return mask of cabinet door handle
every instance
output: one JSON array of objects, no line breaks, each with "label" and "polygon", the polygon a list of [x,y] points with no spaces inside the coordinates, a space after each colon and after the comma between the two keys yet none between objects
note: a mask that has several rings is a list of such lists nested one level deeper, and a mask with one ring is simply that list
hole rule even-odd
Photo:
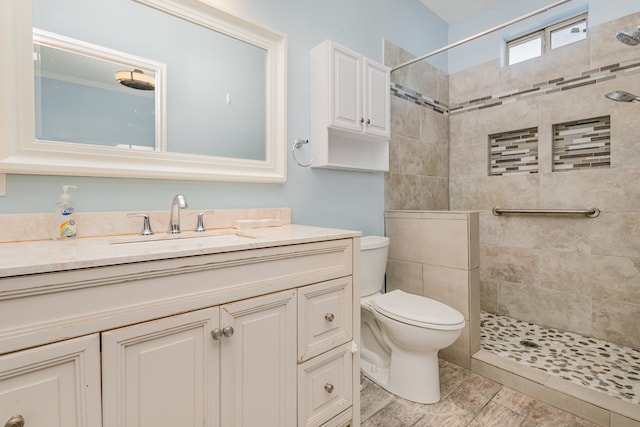
[{"label": "cabinet door handle", "polygon": [[16,416],[12,416],[5,424],[4,427],[22,427],[24,426],[25,422],[24,418],[20,415],[14,415]]},{"label": "cabinet door handle", "polygon": [[364,123],[364,119],[362,116],[359,121],[361,124]]},{"label": "cabinet door handle", "polygon": [[335,317],[333,313],[326,313],[324,317],[326,321],[331,322],[333,321]]},{"label": "cabinet door handle", "polygon": [[234,331],[233,327],[229,326],[223,328],[222,332],[225,337],[229,337],[233,336],[234,332]]},{"label": "cabinet door handle", "polygon": [[216,328],[211,331],[211,335],[213,339],[217,341],[221,339],[223,335],[223,333],[221,329],[220,328]]},{"label": "cabinet door handle", "polygon": [[325,384],[324,388],[327,393],[332,393],[334,389],[334,388],[333,384],[328,383],[326,384]]},{"label": "cabinet door handle", "polygon": [[369,119],[367,119],[366,122],[367,125],[370,125],[371,124],[371,120]]}]

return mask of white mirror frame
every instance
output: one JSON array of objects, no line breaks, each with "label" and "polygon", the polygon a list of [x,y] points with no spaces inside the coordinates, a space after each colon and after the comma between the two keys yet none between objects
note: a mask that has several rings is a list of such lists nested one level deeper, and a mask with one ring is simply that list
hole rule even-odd
[{"label": "white mirror frame", "polygon": [[32,52],[33,37],[31,0],[1,0],[0,8],[0,173],[96,176],[167,179],[279,183],[286,182],[286,160],[287,156],[286,123],[287,114],[286,105],[286,36],[248,22],[212,6],[204,0],[133,0],[261,48],[266,50],[266,160],[251,160],[175,153],[126,150],[80,144],[37,141],[35,136],[34,75]]}]

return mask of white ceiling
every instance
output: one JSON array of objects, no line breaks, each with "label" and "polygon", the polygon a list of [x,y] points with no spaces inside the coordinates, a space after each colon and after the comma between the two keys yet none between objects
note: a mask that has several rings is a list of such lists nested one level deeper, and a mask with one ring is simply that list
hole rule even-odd
[{"label": "white ceiling", "polygon": [[451,23],[474,13],[479,10],[489,7],[498,2],[500,0],[420,0],[421,2],[448,23]]}]

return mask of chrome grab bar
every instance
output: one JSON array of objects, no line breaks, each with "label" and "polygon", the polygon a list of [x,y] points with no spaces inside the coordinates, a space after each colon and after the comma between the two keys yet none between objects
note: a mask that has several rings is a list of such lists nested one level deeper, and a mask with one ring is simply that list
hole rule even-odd
[{"label": "chrome grab bar", "polygon": [[600,210],[596,208],[578,209],[507,209],[495,207],[492,211],[494,215],[499,216],[503,214],[520,214],[543,215],[584,215],[593,218],[599,216]]}]

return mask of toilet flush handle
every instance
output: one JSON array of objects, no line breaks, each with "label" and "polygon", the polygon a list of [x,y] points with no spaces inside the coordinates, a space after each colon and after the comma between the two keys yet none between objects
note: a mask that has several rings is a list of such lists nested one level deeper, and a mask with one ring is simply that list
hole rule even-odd
[{"label": "toilet flush handle", "polygon": [[326,313],[324,317],[328,322],[332,322],[333,321],[335,317],[333,313]]}]

